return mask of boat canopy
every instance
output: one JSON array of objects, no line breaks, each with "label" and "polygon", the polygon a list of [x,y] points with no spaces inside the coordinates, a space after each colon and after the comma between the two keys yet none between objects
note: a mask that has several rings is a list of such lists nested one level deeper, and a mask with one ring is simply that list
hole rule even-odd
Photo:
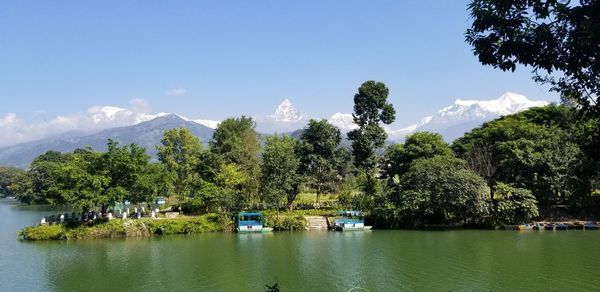
[{"label": "boat canopy", "polygon": [[362,214],[364,213],[360,211],[350,210],[341,210],[343,211],[338,211],[338,213],[339,215],[356,217],[364,215]]},{"label": "boat canopy", "polygon": [[261,221],[262,219],[262,213],[258,212],[240,212],[237,217],[239,221]]}]

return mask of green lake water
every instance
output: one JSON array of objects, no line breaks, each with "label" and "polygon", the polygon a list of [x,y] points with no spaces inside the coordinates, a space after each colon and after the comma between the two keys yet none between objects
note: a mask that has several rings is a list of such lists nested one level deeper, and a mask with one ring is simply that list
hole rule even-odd
[{"label": "green lake water", "polygon": [[1,200],[0,208],[0,291],[264,291],[264,285],[279,282],[282,291],[558,291],[600,291],[600,231],[478,231],[470,230],[425,232],[421,231],[309,232],[259,234],[230,234],[226,233],[184,236],[167,236],[160,238],[41,242],[22,242],[17,239],[16,232],[22,227],[37,223],[42,216],[58,213],[47,207],[21,206],[11,201]]}]

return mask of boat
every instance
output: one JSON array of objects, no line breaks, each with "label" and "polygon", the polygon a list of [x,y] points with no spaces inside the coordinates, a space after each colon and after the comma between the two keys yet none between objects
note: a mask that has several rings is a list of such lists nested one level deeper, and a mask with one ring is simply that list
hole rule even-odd
[{"label": "boat", "polygon": [[240,233],[255,232],[263,232],[272,231],[272,228],[264,228],[262,223],[263,219],[262,213],[258,212],[239,212],[235,219],[236,227],[236,231]]},{"label": "boat", "polygon": [[334,230],[339,231],[356,231],[371,230],[372,226],[364,226],[364,218],[363,213],[359,211],[349,210],[344,211],[339,211],[337,216],[334,220]]},{"label": "boat", "polygon": [[548,223],[544,225],[544,229],[547,230],[554,230],[555,228],[555,224],[551,223]]},{"label": "boat", "polygon": [[564,223],[560,223],[555,225],[555,230],[568,230],[568,225]]},{"label": "boat", "polygon": [[526,223],[528,224],[523,224],[517,225],[517,230],[521,230],[525,231],[528,230],[532,230],[534,229],[534,225],[532,224]]},{"label": "boat", "polygon": [[533,229],[536,230],[544,230],[544,224],[540,223],[536,223],[533,225]]},{"label": "boat", "polygon": [[569,228],[569,229],[578,230],[582,230],[584,229],[584,225],[579,222],[577,222],[575,223],[570,225]]},{"label": "boat", "polygon": [[584,225],[584,229],[587,230],[598,230],[600,229],[600,225],[597,224],[593,222],[589,222],[585,224]]},{"label": "boat", "polygon": [[155,202],[157,205],[162,205],[166,204],[166,199],[163,197],[157,197],[157,200],[156,198]]}]

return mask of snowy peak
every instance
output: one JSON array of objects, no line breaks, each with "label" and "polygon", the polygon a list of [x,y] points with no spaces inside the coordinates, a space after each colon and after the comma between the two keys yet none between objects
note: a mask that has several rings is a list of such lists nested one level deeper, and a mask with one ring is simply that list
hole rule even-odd
[{"label": "snowy peak", "polygon": [[290,100],[286,98],[277,108],[274,113],[271,117],[276,121],[281,122],[296,122],[301,121],[307,119],[307,117],[295,109]]},{"label": "snowy peak", "polygon": [[199,120],[194,120],[192,121],[212,129],[216,129],[220,123],[222,121],[211,120],[197,119]]},{"label": "snowy peak", "polygon": [[354,123],[354,122],[352,114],[346,114],[337,112],[332,116],[328,119],[328,122],[333,125],[340,129],[343,132],[348,132],[357,128],[359,127]]},{"label": "snowy peak", "polygon": [[532,107],[544,106],[548,104],[546,101],[532,101],[522,95],[510,92],[508,92],[496,99],[486,101],[466,100],[457,99],[452,106],[442,109],[439,113],[443,115],[452,115],[452,113],[467,108],[473,108],[473,111],[479,110],[483,114],[487,114],[483,112],[496,115],[507,115],[516,113]]},{"label": "snowy peak", "polygon": [[482,124],[490,120],[506,115],[514,114],[528,109],[534,107],[538,107],[550,104],[545,101],[533,101],[522,95],[510,92],[508,92],[495,99],[482,101],[478,100],[465,100],[457,99],[453,104],[438,111],[435,115],[422,119],[419,123],[396,130],[387,130],[391,138],[395,140],[401,139],[410,134],[416,131],[431,131],[440,133],[449,141]]}]

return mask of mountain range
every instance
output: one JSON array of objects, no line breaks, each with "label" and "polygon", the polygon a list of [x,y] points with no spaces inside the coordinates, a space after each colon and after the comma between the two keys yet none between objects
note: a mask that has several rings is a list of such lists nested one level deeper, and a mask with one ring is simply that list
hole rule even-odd
[{"label": "mountain range", "polygon": [[[191,119],[170,113],[149,114],[132,112],[125,109],[107,106],[96,109],[89,120],[96,125],[119,125],[118,121],[122,121],[124,116],[128,124],[90,132],[73,131],[30,142],[0,148],[0,164],[25,168],[37,156],[49,150],[67,152],[88,146],[101,151],[106,150],[106,141],[110,138],[122,144],[135,143],[145,147],[153,158],[156,154],[156,147],[160,142],[163,132],[168,129],[186,127],[204,143],[208,143],[220,121],[200,119]],[[532,101],[519,94],[508,92],[496,99],[484,101],[458,99],[451,105],[443,108],[432,115],[423,118],[417,123],[397,129],[386,128],[390,141],[403,141],[406,136],[417,131],[430,131],[442,134],[447,141],[451,141],[485,122],[502,116],[519,112],[529,108],[547,105],[547,101]],[[271,115],[254,117],[257,131],[266,134],[275,133],[298,133],[307,123],[311,117],[300,112],[294,107],[289,99],[285,99]],[[353,122],[352,114],[337,112],[327,119],[331,123],[345,133],[358,127]]]}]

